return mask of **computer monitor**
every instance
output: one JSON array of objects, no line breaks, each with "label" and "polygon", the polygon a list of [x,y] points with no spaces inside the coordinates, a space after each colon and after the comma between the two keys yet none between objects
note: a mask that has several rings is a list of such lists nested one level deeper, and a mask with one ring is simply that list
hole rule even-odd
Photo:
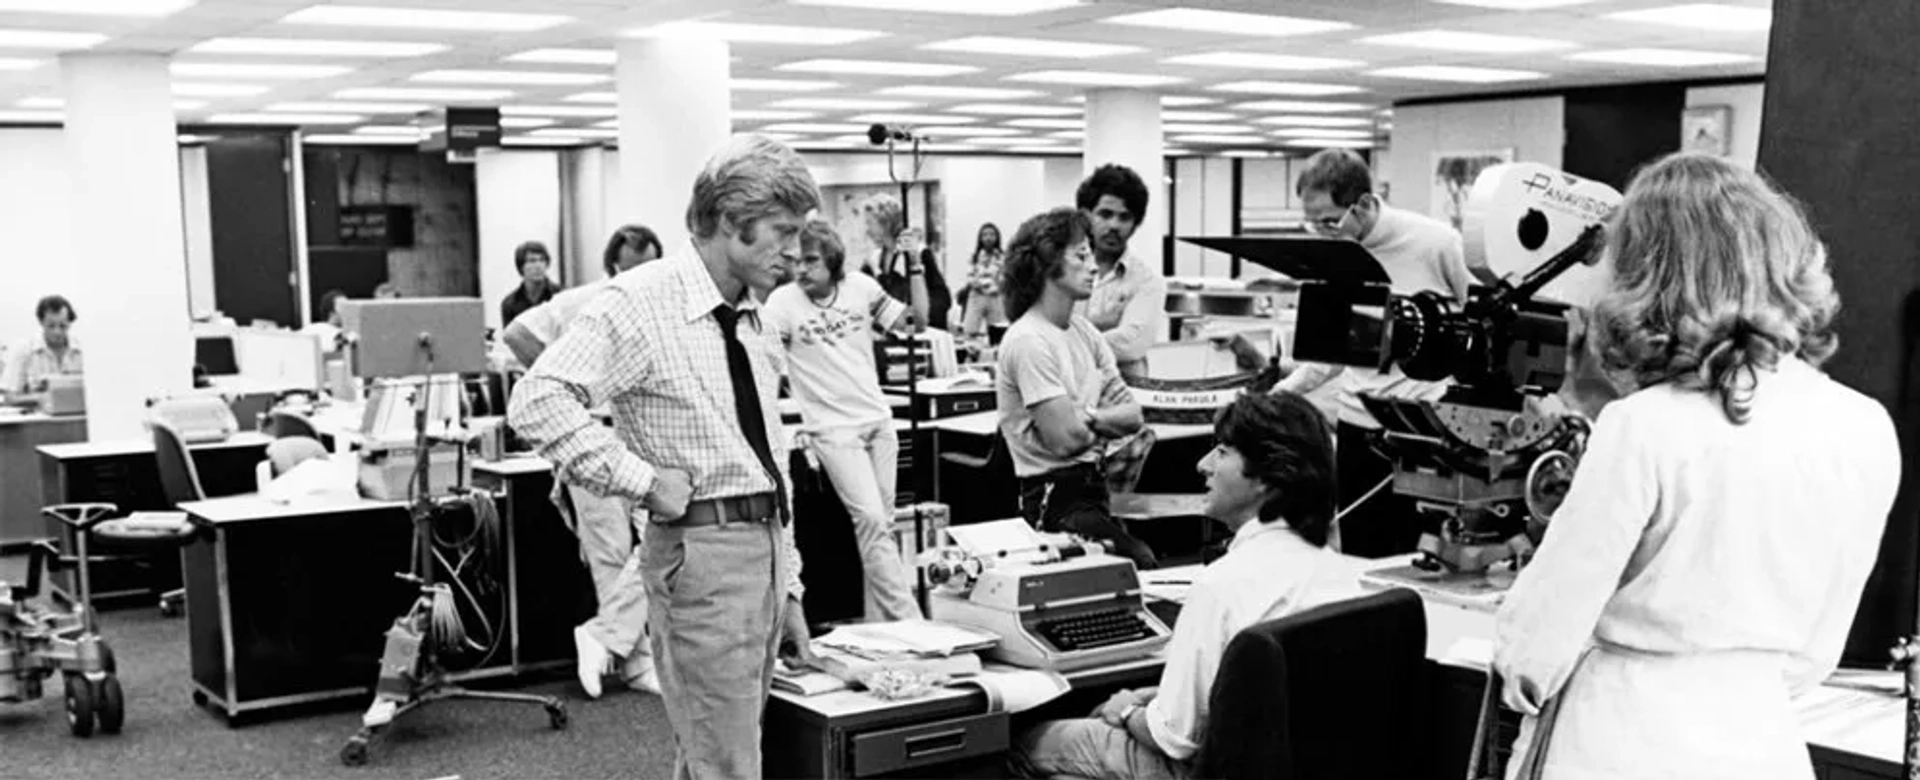
[{"label": "computer monitor", "polygon": [[195,348],[195,363],[203,368],[209,376],[226,376],[239,374],[240,370],[232,337],[225,335],[217,336],[197,336]]}]

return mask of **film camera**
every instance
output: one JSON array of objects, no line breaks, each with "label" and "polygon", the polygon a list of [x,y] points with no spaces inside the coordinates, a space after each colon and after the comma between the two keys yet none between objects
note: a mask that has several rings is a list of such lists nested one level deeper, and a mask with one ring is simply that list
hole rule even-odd
[{"label": "film camera", "polygon": [[1291,357],[1297,360],[1365,368],[1448,385],[1437,401],[1361,394],[1360,401],[1381,426],[1373,445],[1395,463],[1392,490],[1413,498],[1425,522],[1417,567],[1431,571],[1478,573],[1508,558],[1527,559],[1570,480],[1588,430],[1583,417],[1557,409],[1554,398],[1569,374],[1571,330],[1568,308],[1587,305],[1606,277],[1596,264],[1602,224],[1621,198],[1612,188],[1535,164],[1497,165],[1480,173],[1465,208],[1463,230],[1469,264],[1481,279],[1464,302],[1431,291],[1397,296],[1385,271],[1361,245],[1345,240],[1301,237],[1185,239],[1255,262],[1300,281]]}]

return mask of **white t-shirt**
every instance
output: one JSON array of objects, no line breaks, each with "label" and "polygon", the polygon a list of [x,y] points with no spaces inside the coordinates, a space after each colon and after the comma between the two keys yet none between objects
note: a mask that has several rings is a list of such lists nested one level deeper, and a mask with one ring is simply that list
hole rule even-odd
[{"label": "white t-shirt", "polygon": [[1092,447],[1066,460],[1055,455],[1041,442],[1032,408],[1056,397],[1069,396],[1076,409],[1098,403],[1109,383],[1121,381],[1113,350],[1088,318],[1072,315],[1066,328],[1057,327],[1034,307],[1010,325],[1000,345],[995,382],[1000,429],[1018,477],[1032,477],[1098,460],[1100,449]]},{"label": "white t-shirt", "polygon": [[877,281],[867,274],[849,270],[827,302],[815,302],[796,284],[783,285],[769,294],[763,312],[788,349],[788,375],[802,414],[804,431],[871,424],[889,419],[893,413],[880,388],[873,349],[875,332],[893,327],[908,310],[906,305],[886,295]]}]

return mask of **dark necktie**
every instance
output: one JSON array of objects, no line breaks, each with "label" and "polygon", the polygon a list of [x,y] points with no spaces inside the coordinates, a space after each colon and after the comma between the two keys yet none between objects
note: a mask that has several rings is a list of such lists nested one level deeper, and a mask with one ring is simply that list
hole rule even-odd
[{"label": "dark necktie", "polygon": [[713,308],[712,314],[719,325],[725,341],[729,372],[734,395],[736,411],[742,431],[773,484],[782,521],[789,521],[790,515],[783,478],[772,453],[768,433],[749,358],[745,346],[738,338],[737,329],[740,313],[733,307],[723,304]]}]

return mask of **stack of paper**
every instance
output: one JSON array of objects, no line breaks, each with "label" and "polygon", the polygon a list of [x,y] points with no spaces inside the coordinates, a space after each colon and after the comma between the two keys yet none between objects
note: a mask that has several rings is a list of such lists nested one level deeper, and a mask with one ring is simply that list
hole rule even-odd
[{"label": "stack of paper", "polygon": [[828,673],[844,682],[861,685],[873,674],[883,671],[903,671],[944,679],[974,675],[980,672],[982,664],[977,652],[998,643],[997,635],[969,627],[931,621],[918,620],[844,625],[814,640],[813,648]]}]

